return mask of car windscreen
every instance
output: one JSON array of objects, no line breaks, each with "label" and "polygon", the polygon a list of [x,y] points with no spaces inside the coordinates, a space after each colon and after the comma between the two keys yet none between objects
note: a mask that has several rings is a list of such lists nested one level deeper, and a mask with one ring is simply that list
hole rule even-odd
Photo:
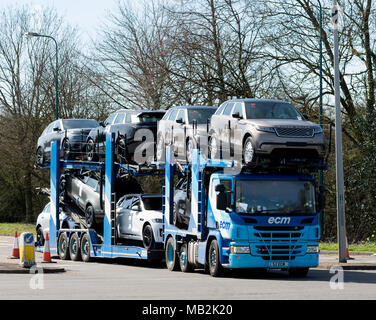
[{"label": "car windscreen", "polygon": [[285,119],[302,120],[301,114],[296,110],[294,106],[288,103],[281,102],[261,101],[259,102],[246,102],[245,105],[247,119]]},{"label": "car windscreen", "polygon": [[198,108],[196,109],[188,109],[188,121],[191,125],[194,120],[198,123],[196,124],[206,124],[208,119],[210,119],[213,114],[215,113],[216,109],[212,108],[205,108],[207,109],[202,108]]},{"label": "car windscreen", "polygon": [[161,211],[162,209],[162,197],[151,197],[143,196],[142,199],[144,206],[145,210],[156,210]]},{"label": "car windscreen", "polygon": [[99,126],[98,122],[94,120],[85,119],[79,120],[75,120],[71,119],[73,120],[62,120],[64,129],[70,129],[89,128],[94,128]]},{"label": "car windscreen", "polygon": [[162,119],[164,115],[164,113],[143,113],[139,115],[138,116],[138,122],[141,123],[155,123]]},{"label": "car windscreen", "polygon": [[237,213],[253,215],[281,215],[285,216],[292,215],[312,215],[316,214],[315,203],[315,191],[313,183],[309,181],[300,181],[276,180],[278,181],[236,180],[235,203],[235,209]]}]

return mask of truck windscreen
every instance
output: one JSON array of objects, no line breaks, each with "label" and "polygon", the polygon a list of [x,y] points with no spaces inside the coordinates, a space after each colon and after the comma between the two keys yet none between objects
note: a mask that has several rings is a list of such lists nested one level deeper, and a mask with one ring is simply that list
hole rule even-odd
[{"label": "truck windscreen", "polygon": [[236,181],[235,202],[235,209],[238,214],[261,215],[287,215],[291,216],[296,215],[313,215],[316,213],[315,206],[315,192],[314,185],[308,181],[289,181],[285,180],[271,181],[243,180]]}]

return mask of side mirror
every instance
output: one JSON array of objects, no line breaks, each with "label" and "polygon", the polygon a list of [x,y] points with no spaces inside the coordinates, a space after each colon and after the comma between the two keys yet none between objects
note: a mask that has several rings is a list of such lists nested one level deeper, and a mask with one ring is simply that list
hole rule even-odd
[{"label": "side mirror", "polygon": [[140,211],[140,206],[139,205],[135,205],[133,206],[132,206],[131,210],[134,211]]},{"label": "side mirror", "polygon": [[176,121],[176,123],[183,124],[183,119],[182,118],[178,118]]},{"label": "side mirror", "polygon": [[242,118],[241,117],[239,113],[238,112],[233,114],[232,113],[232,117],[238,119]]},{"label": "side mirror", "polygon": [[325,194],[326,190],[325,186],[319,186],[318,203],[318,207],[319,211],[321,211],[325,208],[326,200],[326,196]]},{"label": "side mirror", "polygon": [[106,124],[102,121],[98,123],[100,124],[99,125],[103,127],[106,127]]},{"label": "side mirror", "polygon": [[54,126],[53,131],[57,132],[61,131],[60,128],[56,127],[55,128]]},{"label": "side mirror", "polygon": [[308,114],[303,114],[303,117],[305,120],[309,120],[309,118]]}]

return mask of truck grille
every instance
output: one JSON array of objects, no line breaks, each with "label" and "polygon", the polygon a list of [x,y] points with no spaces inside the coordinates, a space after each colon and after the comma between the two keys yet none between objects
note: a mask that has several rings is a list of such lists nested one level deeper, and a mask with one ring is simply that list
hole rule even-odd
[{"label": "truck grille", "polygon": [[296,127],[290,126],[292,127],[276,127],[275,129],[278,136],[283,137],[313,137],[314,135],[314,129],[311,127]]},{"label": "truck grille", "polygon": [[289,261],[294,260],[296,256],[305,254],[305,246],[299,243],[298,241],[303,235],[302,231],[305,227],[280,227],[254,227],[254,236],[259,239],[259,242],[251,246],[251,254],[257,256],[261,256],[263,260],[276,261]]}]

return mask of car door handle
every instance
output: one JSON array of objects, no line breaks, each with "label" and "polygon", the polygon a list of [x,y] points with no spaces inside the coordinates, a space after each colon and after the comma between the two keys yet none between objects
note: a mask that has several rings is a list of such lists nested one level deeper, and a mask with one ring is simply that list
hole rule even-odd
[{"label": "car door handle", "polygon": [[140,221],[144,221],[144,219],[142,218],[140,218]]}]

